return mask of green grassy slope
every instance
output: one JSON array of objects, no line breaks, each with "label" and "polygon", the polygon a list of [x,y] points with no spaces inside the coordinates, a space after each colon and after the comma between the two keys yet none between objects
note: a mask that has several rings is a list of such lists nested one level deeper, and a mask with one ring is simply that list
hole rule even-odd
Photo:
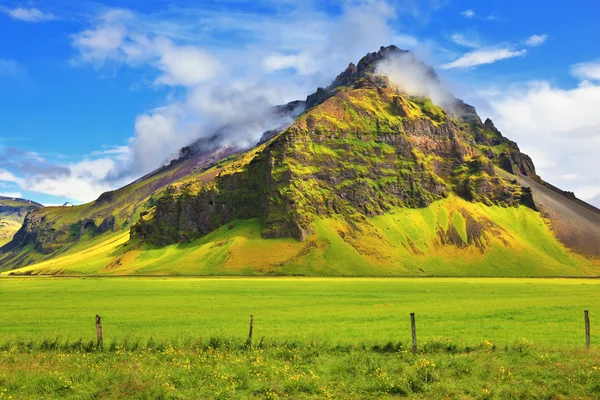
[{"label": "green grassy slope", "polygon": [[486,206],[480,203],[470,203],[456,196],[435,202],[427,208],[413,209],[399,208],[377,217],[364,219],[360,225],[340,219],[318,219],[314,233],[302,243],[291,238],[265,239],[261,237],[262,223],[257,219],[235,221],[191,243],[177,244],[160,247],[129,240],[128,232],[116,232],[75,245],[61,255],[37,264],[5,273],[16,274],[148,274],[199,275],[296,275],[319,276],[577,276],[600,275],[599,264],[569,251],[553,236],[548,224],[536,212],[526,207]]},{"label": "green grassy slope", "polygon": [[[183,159],[178,162],[160,169],[120,189],[102,194],[96,201],[72,207],[46,207],[37,209],[31,215],[20,240],[26,240],[26,244],[16,244],[14,248],[0,254],[0,270],[38,263],[50,259],[72,254],[85,249],[93,252],[98,243],[106,240],[111,244],[111,239],[115,234],[127,237],[131,224],[140,219],[140,214],[152,206],[166,186],[181,179],[206,179],[220,170],[214,165],[214,159],[203,154],[189,159]],[[225,149],[214,154],[229,155],[232,151]]]}]

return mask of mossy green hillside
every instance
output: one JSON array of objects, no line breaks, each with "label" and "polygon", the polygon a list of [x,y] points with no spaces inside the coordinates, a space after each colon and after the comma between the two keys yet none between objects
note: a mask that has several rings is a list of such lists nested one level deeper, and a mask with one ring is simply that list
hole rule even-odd
[{"label": "mossy green hillside", "polygon": [[[116,232],[128,233],[131,225],[156,204],[166,186],[185,177],[200,180],[209,180],[218,170],[213,159],[208,157],[198,159],[182,159],[158,170],[123,188],[102,194],[95,202],[69,207],[46,207],[36,209],[27,216],[21,229],[16,233],[15,237],[0,253],[0,268],[9,269],[42,261],[65,253],[75,248],[94,246],[95,238],[100,237],[102,241]],[[229,154],[226,150],[215,152],[216,157],[222,153],[224,158]]]},{"label": "mossy green hillside", "polygon": [[[451,114],[427,98],[411,96],[373,72],[375,63],[390,48],[369,55],[337,78],[333,85],[308,97],[305,111],[286,129],[257,146],[239,154],[215,156],[200,166],[195,160],[181,160],[118,191],[102,195],[96,202],[69,209],[49,209],[33,213],[10,245],[13,251],[0,256],[0,262],[5,270],[31,265],[26,271],[36,272],[94,271],[105,273],[144,273],[240,274],[375,275],[441,274],[452,275],[513,275],[536,274],[559,275],[587,275],[596,273],[596,261],[572,253],[556,240],[534,201],[531,189],[522,186],[519,177],[540,181],[530,158],[521,153],[517,145],[502,136],[489,119],[482,123],[472,107],[462,104],[468,115]],[[69,267],[68,263],[87,259],[79,250],[110,242],[112,236],[130,231],[131,237],[126,251],[120,248],[89,264]],[[418,230],[425,236],[419,238],[391,236],[387,232],[393,215],[405,217],[391,233]],[[422,216],[433,212],[440,218],[428,226]],[[516,227],[510,218],[528,221]],[[266,257],[252,255],[264,249]]]},{"label": "mossy green hillside", "polygon": [[515,207],[489,206],[479,203],[472,203],[453,195],[448,198],[437,201],[426,208],[395,208],[384,214],[362,220],[334,217],[315,220],[315,231],[302,242],[289,238],[263,238],[264,223],[259,219],[235,220],[192,242],[162,246],[152,245],[137,239],[130,241],[126,231],[94,238],[88,243],[80,243],[61,254],[49,260],[3,274],[121,274],[196,275],[291,275],[326,276],[596,276],[600,268],[599,264],[571,252],[555,238],[547,223],[539,217],[539,213],[525,206]]},{"label": "mossy green hillside", "polygon": [[496,169],[503,166],[501,159],[485,156],[475,137],[491,138],[516,152],[498,132],[482,122],[460,123],[428,99],[411,97],[388,85],[378,86],[364,77],[350,85],[337,88],[335,94],[305,112],[287,130],[234,162],[225,163],[222,171],[211,182],[189,182],[174,186],[157,204],[156,209],[134,226],[132,232],[147,241],[158,245],[194,240],[235,219],[261,218],[265,221],[262,236],[270,238],[292,237],[302,241],[313,232],[315,219],[341,216],[350,219],[380,215],[395,207],[425,207],[453,192],[471,201],[494,205],[518,206],[522,204],[535,208],[528,192],[515,182],[496,175]]}]

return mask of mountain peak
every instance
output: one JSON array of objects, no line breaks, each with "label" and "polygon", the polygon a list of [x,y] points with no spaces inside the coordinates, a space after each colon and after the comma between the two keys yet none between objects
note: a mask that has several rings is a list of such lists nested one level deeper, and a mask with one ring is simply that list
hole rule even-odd
[{"label": "mountain peak", "polygon": [[[401,49],[394,45],[391,45],[386,47],[382,46],[377,52],[367,53],[356,65],[351,62],[345,70],[337,76],[331,84],[325,88],[319,87],[316,92],[307,97],[305,109],[307,110],[323,102],[334,95],[339,91],[354,85],[355,87],[372,86],[383,88],[391,86],[390,79],[386,74],[379,70],[379,66],[388,62],[393,65],[393,69],[406,70],[406,74],[411,80],[420,79],[426,80],[432,85],[438,87],[437,91],[442,91],[441,84],[435,71],[429,66],[420,61],[411,51]],[[419,78],[413,76],[416,69],[420,72],[416,75],[423,77]]]},{"label": "mountain peak", "polygon": [[402,50],[393,45],[386,47],[382,46],[379,51],[370,53],[361,58],[357,65],[351,62],[344,72],[337,76],[331,85],[326,89],[331,91],[339,87],[348,85],[357,79],[365,77],[366,75],[375,73],[378,62],[396,55],[409,54],[410,52],[406,50]]},{"label": "mountain peak", "polygon": [[399,49],[396,45],[391,45],[386,47],[382,46],[380,47],[379,51],[375,52],[369,53],[362,58],[359,62],[357,68],[359,73],[374,72],[377,63],[382,60],[396,55],[409,54],[411,51]]}]

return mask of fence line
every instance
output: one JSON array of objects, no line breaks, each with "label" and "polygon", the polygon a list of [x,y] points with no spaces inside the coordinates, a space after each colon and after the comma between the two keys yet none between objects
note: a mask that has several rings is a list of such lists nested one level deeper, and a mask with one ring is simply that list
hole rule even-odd
[{"label": "fence line", "polygon": [[[584,310],[585,334],[585,345],[588,350],[591,346],[591,330],[589,314],[589,310]],[[412,338],[412,352],[417,354],[418,350],[415,313],[410,313],[410,317]],[[103,344],[103,334],[101,318],[98,314],[95,318],[96,324],[97,344],[98,348],[102,348]],[[246,342],[246,346],[252,346],[254,322],[253,315],[250,315],[249,329],[248,338]]]}]

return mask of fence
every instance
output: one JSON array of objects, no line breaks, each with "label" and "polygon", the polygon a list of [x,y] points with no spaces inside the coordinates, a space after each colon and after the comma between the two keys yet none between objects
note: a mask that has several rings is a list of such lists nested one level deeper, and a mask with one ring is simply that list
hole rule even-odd
[{"label": "fence", "polygon": [[[418,349],[416,323],[416,318],[415,313],[410,313],[410,317],[412,338],[412,349],[413,353],[417,353]],[[591,345],[591,331],[589,314],[589,310],[584,310],[585,339],[585,346],[589,349]],[[95,318],[96,323],[97,345],[100,349],[103,345],[103,332],[101,318],[98,314]],[[248,338],[246,342],[246,346],[251,346],[252,342],[254,325],[254,320],[253,315],[250,315],[249,331]]]}]

